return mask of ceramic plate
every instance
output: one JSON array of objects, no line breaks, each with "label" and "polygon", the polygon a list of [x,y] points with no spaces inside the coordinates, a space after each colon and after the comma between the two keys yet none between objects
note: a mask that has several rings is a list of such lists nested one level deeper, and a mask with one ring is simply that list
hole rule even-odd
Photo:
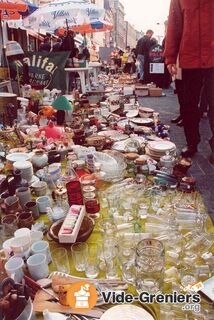
[{"label": "ceramic plate", "polygon": [[30,160],[31,156],[32,158],[32,153],[23,153],[19,152],[21,153],[16,153],[8,154],[6,157],[6,158],[8,161],[13,163],[19,161],[26,161]]},{"label": "ceramic plate", "polygon": [[101,316],[100,320],[110,320],[108,319],[115,320],[121,319],[126,320],[155,320],[155,318],[148,312],[142,308],[132,305],[119,305],[114,307],[113,307],[108,310]]},{"label": "ceramic plate", "polygon": [[116,141],[120,141],[124,140],[128,138],[128,136],[118,131],[114,130],[108,130],[106,131],[102,131],[97,134],[99,135],[103,135],[103,136],[111,138],[111,140]]},{"label": "ceramic plate", "polygon": [[141,125],[145,125],[143,126],[147,125],[151,125],[153,124],[153,120],[149,118],[133,118],[135,119],[131,119],[131,123],[132,121],[134,124]]},{"label": "ceramic plate", "polygon": [[126,113],[126,117],[128,118],[132,118],[137,117],[137,116],[139,112],[139,110],[130,110]]},{"label": "ceramic plate", "polygon": [[152,141],[148,143],[148,148],[154,151],[161,152],[165,152],[169,150],[175,150],[176,148],[175,144],[170,141],[163,140],[161,141]]}]

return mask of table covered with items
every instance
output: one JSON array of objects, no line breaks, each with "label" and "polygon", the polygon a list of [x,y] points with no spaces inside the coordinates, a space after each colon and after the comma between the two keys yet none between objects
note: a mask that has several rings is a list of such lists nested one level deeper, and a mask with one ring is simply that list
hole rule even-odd
[{"label": "table covered with items", "polygon": [[[153,84],[138,86],[132,77],[99,74],[98,80],[103,86],[99,90],[81,95],[76,90],[71,97],[61,96],[59,92],[36,91],[26,87],[27,97],[20,100],[11,124],[3,123],[0,133],[0,204],[1,208],[0,303],[0,314],[4,320],[23,319],[112,319],[213,319],[214,253],[213,225],[197,189],[197,181],[187,173],[193,160],[179,157],[176,151],[176,146],[170,139],[170,127],[161,122],[161,116],[152,108],[143,105],[142,96],[151,95],[163,96],[162,91]],[[96,299],[90,300],[89,285],[96,288]],[[71,297],[71,287],[81,282],[82,286]]]}]

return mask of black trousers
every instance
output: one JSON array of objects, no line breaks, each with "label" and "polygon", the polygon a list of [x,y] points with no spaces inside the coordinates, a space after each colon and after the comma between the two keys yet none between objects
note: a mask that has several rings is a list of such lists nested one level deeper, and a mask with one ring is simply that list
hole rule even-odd
[{"label": "black trousers", "polygon": [[209,105],[209,112],[208,114],[210,126],[212,132],[212,136],[210,140],[210,144],[213,151],[214,151],[214,68],[208,68],[206,69],[182,69],[182,77],[184,93],[184,102],[183,119],[185,136],[186,136],[187,145],[190,146],[196,147],[200,141],[199,125],[200,119],[200,114],[198,106],[200,98],[200,92],[204,83],[208,103]]},{"label": "black trousers", "polygon": [[126,73],[131,74],[132,64],[133,63],[126,63],[124,67],[124,71],[123,69],[124,73]]},{"label": "black trousers", "polygon": [[176,79],[175,82],[175,87],[178,99],[178,100],[180,107],[180,115],[183,120],[184,104],[184,94],[183,81],[178,79]]}]

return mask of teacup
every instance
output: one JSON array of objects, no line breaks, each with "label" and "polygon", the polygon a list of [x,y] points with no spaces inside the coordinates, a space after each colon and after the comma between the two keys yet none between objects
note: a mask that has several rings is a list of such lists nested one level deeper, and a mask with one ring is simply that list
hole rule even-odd
[{"label": "teacup", "polygon": [[23,211],[17,214],[19,222],[18,220],[19,229],[20,228],[27,228],[31,229],[33,223],[33,219],[32,212]]},{"label": "teacup", "polygon": [[34,182],[31,187],[32,187],[33,194],[34,192],[37,197],[44,196],[46,195],[47,189],[47,183],[44,181],[36,181],[38,182]]},{"label": "teacup", "polygon": [[39,211],[37,203],[34,201],[30,201],[26,203],[24,209],[27,211],[31,211],[34,219],[40,218],[39,217]]}]

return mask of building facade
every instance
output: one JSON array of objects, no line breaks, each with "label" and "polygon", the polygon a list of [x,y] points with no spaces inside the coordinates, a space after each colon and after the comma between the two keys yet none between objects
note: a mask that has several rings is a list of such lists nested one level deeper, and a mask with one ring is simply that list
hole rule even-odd
[{"label": "building facade", "polygon": [[126,40],[126,46],[130,46],[130,48],[134,48],[136,47],[137,39],[137,32],[134,27],[135,26],[131,25],[128,21],[125,21]]}]

